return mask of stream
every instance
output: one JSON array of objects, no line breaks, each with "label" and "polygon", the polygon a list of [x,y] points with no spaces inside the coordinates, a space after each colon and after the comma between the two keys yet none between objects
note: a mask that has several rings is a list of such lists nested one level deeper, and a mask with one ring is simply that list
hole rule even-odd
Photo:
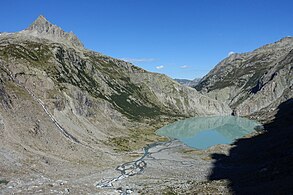
[{"label": "stream", "polygon": [[7,71],[9,76],[16,85],[22,88],[27,91],[30,96],[41,106],[44,111],[64,136],[73,142],[80,144],[82,144],[78,140],[64,129],[55,118],[48,110],[45,105],[45,104],[41,99],[37,98],[35,94],[20,82],[12,73],[4,64],[3,67],[6,71]]},{"label": "stream", "polygon": [[112,178],[104,179],[103,179],[96,184],[97,189],[98,188],[103,188],[116,189],[121,195],[125,195],[130,194],[134,191],[132,189],[119,187],[114,187],[113,183],[131,176],[136,176],[134,175],[142,174],[147,165],[147,164],[144,160],[148,155],[153,154],[149,152],[149,150],[157,146],[161,145],[165,145],[171,142],[172,140],[171,141],[163,142],[157,142],[150,144],[149,144],[143,148],[144,153],[141,157],[133,161],[127,162],[121,165],[118,165],[115,169],[115,170],[121,173],[117,176]]}]

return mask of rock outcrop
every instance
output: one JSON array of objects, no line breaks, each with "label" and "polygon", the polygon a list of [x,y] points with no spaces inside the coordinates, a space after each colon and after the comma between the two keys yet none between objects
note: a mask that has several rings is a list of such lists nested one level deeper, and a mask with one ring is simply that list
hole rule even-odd
[{"label": "rock outcrop", "polygon": [[195,88],[204,94],[221,101],[228,103],[236,115],[247,116],[255,116],[256,118],[265,119],[270,112],[274,112],[279,105],[293,96],[292,90],[293,78],[292,68],[293,64],[293,37],[286,37],[275,43],[266,45],[251,52],[240,54],[233,54],[218,64],[209,74],[205,76]]},{"label": "rock outcrop", "polygon": [[75,47],[83,48],[84,46],[73,32],[68,33],[64,31],[59,27],[49,22],[45,17],[41,15],[26,29],[20,32],[22,37],[24,35],[33,36],[40,39],[47,39],[52,41],[53,42],[63,43],[64,44]]}]

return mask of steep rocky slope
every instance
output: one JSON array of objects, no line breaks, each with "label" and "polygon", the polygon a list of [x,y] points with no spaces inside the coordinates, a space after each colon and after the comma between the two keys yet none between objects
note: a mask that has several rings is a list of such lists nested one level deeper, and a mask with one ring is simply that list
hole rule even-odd
[{"label": "steep rocky slope", "polygon": [[275,43],[266,45],[251,52],[240,54],[234,54],[225,59],[206,75],[195,88],[205,94],[220,101],[228,103],[233,110],[235,114],[243,116],[253,116],[261,120],[265,120],[270,114],[274,112],[279,105],[293,96],[292,90],[293,78],[292,68],[293,64],[293,37],[286,37]]}]

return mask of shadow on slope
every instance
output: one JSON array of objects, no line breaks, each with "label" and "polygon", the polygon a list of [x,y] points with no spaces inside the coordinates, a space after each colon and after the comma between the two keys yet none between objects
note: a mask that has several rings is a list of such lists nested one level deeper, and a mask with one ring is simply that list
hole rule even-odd
[{"label": "shadow on slope", "polygon": [[215,160],[211,175],[209,177],[210,180],[218,180],[225,179],[229,181],[229,187],[232,192],[236,194],[286,194],[293,193],[293,187],[292,183],[293,179],[293,99],[290,99],[280,105],[274,121],[268,124],[264,125],[266,132],[251,138],[241,139],[235,142],[235,147],[232,148],[228,156],[221,154],[213,154],[212,157]]}]

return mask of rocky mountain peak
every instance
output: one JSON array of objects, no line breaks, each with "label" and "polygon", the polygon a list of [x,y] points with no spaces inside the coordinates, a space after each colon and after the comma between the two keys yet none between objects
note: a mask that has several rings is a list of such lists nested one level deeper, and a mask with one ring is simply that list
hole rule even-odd
[{"label": "rocky mountain peak", "polygon": [[292,46],[293,42],[293,37],[289,36],[283,38],[276,43],[278,43],[282,46]]},{"label": "rocky mountain peak", "polygon": [[28,28],[21,32],[27,35],[34,36],[34,37],[43,38],[56,42],[61,42],[64,44],[75,47],[79,47],[83,48],[83,45],[74,33],[72,32],[67,33],[59,27],[58,26],[51,23],[42,15],[40,15]]},{"label": "rocky mountain peak", "polygon": [[41,15],[26,29],[29,30],[36,30],[40,33],[45,32],[49,32],[47,31],[51,28],[60,28],[56,26],[51,23],[42,15]]},{"label": "rocky mountain peak", "polygon": [[293,41],[293,37],[291,36],[287,36],[283,38],[279,41]]}]

